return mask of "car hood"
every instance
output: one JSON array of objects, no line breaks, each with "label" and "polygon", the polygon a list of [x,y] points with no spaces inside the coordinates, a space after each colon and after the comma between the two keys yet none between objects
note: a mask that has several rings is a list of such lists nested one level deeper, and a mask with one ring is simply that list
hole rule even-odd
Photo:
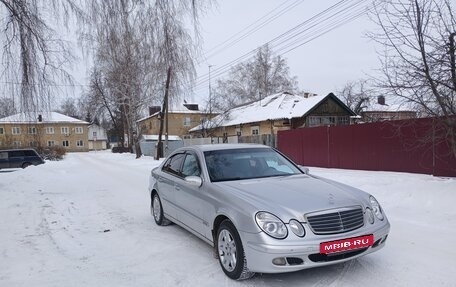
[{"label": "car hood", "polygon": [[322,178],[318,178],[306,175],[296,175],[292,176],[255,179],[221,182],[216,183],[217,186],[255,207],[259,210],[268,211],[280,216],[282,220],[287,221],[293,217],[301,221],[305,221],[304,214],[312,212],[342,207],[354,206],[357,205],[366,206],[368,199],[368,194],[357,189]]}]

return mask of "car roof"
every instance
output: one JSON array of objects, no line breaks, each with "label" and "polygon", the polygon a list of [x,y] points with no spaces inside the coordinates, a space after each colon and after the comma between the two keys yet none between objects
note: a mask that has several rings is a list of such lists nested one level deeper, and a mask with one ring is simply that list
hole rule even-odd
[{"label": "car roof", "polygon": [[31,148],[22,148],[20,149],[0,149],[0,152],[15,151],[26,151],[31,150],[35,151],[35,149]]},{"label": "car roof", "polygon": [[180,149],[193,149],[198,150],[203,152],[208,151],[221,150],[240,149],[259,148],[263,148],[267,149],[271,147],[259,144],[207,144],[203,145],[199,145],[187,146]]}]

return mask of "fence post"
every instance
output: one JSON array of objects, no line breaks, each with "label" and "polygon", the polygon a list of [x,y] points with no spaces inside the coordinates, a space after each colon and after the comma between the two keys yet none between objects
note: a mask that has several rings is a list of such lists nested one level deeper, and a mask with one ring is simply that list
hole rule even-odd
[{"label": "fence post", "polygon": [[330,127],[328,124],[327,129],[327,166],[329,169],[330,165]]}]

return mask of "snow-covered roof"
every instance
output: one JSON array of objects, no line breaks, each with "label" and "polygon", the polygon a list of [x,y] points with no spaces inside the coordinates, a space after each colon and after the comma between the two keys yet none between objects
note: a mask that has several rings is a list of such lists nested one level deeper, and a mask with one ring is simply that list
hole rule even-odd
[{"label": "snow-covered roof", "polygon": [[384,105],[377,103],[379,102],[374,102],[376,103],[371,104],[365,109],[362,111],[367,112],[413,112],[414,110],[410,106],[403,103],[387,103]]},{"label": "snow-covered roof", "polygon": [[3,118],[0,119],[0,123],[39,123],[38,118],[40,114],[42,118],[42,123],[70,123],[89,124],[88,122],[84,121],[71,117],[55,112],[37,112],[35,113],[20,113]]},{"label": "snow-covered roof", "polygon": [[[206,112],[198,110],[197,111],[193,110],[171,110],[167,113],[172,114],[206,114]],[[157,116],[160,112],[157,112],[153,114],[142,118],[136,121],[139,122],[140,122],[153,117]]]},{"label": "snow-covered roof", "polygon": [[[158,141],[158,135],[142,135],[142,139],[146,140],[147,141]],[[178,141],[182,140],[179,136],[173,135],[168,135],[168,140],[171,141]],[[165,135],[162,135],[162,141],[166,140],[165,139]]]},{"label": "snow-covered roof", "polygon": [[[269,120],[287,119],[296,118],[304,116],[325,99],[333,94],[330,94],[325,96],[319,95],[307,97],[285,93],[279,93],[268,96],[261,100],[257,101],[238,107],[232,109],[224,113],[213,118],[210,124],[204,124],[205,128],[209,126],[215,127],[218,126],[230,126],[249,123],[259,122]],[[197,131],[203,129],[202,125],[193,128],[189,131]]]}]

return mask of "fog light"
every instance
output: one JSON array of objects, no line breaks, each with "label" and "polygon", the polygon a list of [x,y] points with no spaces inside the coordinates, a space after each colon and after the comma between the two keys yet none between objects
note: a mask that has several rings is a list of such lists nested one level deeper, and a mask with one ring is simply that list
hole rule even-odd
[{"label": "fog light", "polygon": [[278,258],[274,258],[272,261],[273,264],[275,265],[279,265],[281,266],[286,265],[286,259],[282,257]]},{"label": "fog light", "polygon": [[373,224],[374,222],[374,215],[371,209],[370,208],[366,208],[366,213],[367,219],[370,224]]}]

